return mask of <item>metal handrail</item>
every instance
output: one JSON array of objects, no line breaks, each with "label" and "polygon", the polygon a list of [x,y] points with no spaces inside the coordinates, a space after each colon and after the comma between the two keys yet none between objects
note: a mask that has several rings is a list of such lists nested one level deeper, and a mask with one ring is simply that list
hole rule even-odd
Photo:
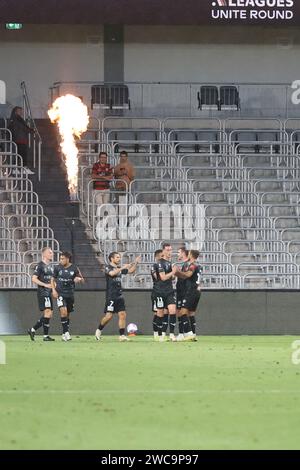
[{"label": "metal handrail", "polygon": [[[281,257],[286,259],[284,263],[288,262],[286,263],[292,262],[292,254],[288,252],[284,251],[283,252],[273,251],[261,251],[256,250],[252,251],[236,251],[229,253],[229,257],[230,261],[231,264],[235,264],[237,263],[233,263],[232,259],[234,256],[239,257],[250,256],[251,258],[255,257],[259,257],[261,258],[259,262],[262,263],[270,264],[274,262],[276,263],[280,263],[283,261],[277,261],[275,260]],[[241,263],[249,263],[248,261],[241,261]],[[262,261],[262,258],[266,258],[266,261]],[[237,265],[240,264],[239,262]],[[251,263],[252,261],[249,262]]]},{"label": "metal handrail", "polygon": [[[36,152],[37,154],[37,162],[38,180],[41,181],[41,154],[42,140],[40,134],[38,130],[35,122],[32,116],[32,114],[28,95],[25,82],[23,80],[20,84],[23,95],[23,102],[24,116],[25,120],[29,120],[34,131],[33,146],[33,167],[36,168]],[[31,147],[31,137],[29,134],[29,142]]]},{"label": "metal handrail", "polygon": [[[237,272],[239,272],[239,268],[242,267],[246,267],[244,268],[248,269],[252,267],[254,268],[256,267],[262,270],[269,267],[273,268],[275,271],[277,268],[278,272],[277,273],[271,272],[265,272],[265,274],[282,274],[279,272],[281,267],[285,267],[288,271],[283,271],[287,274],[289,273],[289,269],[291,274],[300,272],[298,270],[299,266],[295,263],[291,262],[276,262],[272,261],[268,262],[266,261],[262,261],[264,262],[242,262],[238,264],[237,265]],[[248,274],[252,274],[253,273],[248,273]]]},{"label": "metal handrail", "polygon": [[[91,227],[90,223],[91,211],[92,213],[92,217],[95,213],[96,204],[95,201],[96,197],[96,193],[93,193],[93,189],[92,187],[94,183],[95,182],[99,180],[94,179],[90,179],[90,180],[87,185],[87,197],[85,201],[82,197],[81,204],[81,210],[87,217],[89,227],[90,225]],[[127,182],[121,179],[115,179],[111,181],[115,183],[115,182],[122,181],[125,185],[125,190],[119,191],[121,190],[115,190],[113,186],[110,186],[110,194],[121,194],[125,193],[127,198],[129,194],[128,190],[128,186]],[[87,201],[87,210],[85,210],[85,205]]]},{"label": "metal handrail", "polygon": [[[260,191],[257,187],[262,183],[270,183],[270,182],[287,186],[288,185],[297,185],[298,189],[299,188],[300,184],[300,179],[286,179],[280,178],[282,179],[269,178],[263,179],[261,178],[253,182],[254,184],[251,183],[253,188],[254,193],[265,193],[269,192],[274,193],[274,191],[264,191],[266,190]],[[292,193],[292,191],[286,191],[282,185],[282,190],[284,194],[287,193]]]},{"label": "metal handrail", "polygon": [[[221,282],[215,283],[216,285],[215,289],[220,288],[220,284],[222,289],[222,290],[229,289],[239,289],[243,288],[242,283],[242,279],[240,275],[235,273],[225,273],[227,274],[221,273],[208,273],[204,272],[202,276],[202,281],[206,288],[208,288],[207,284],[210,282],[210,288],[214,289],[211,287],[212,281],[221,280]],[[233,280],[234,278],[235,282],[229,282]]]},{"label": "metal handrail", "polygon": [[[258,118],[256,117],[228,117],[223,122],[223,131],[227,132],[236,128],[229,125],[230,121],[232,123],[237,122],[240,124],[244,122],[251,122],[255,123],[257,129],[264,131],[266,130],[279,131],[285,130],[285,124],[287,121],[284,122],[280,119],[273,117]],[[265,127],[257,127],[262,123],[269,123],[278,124],[278,127],[269,127],[271,126]],[[236,130],[247,130],[246,127],[241,127]]]},{"label": "metal handrail", "polygon": [[[17,287],[22,288],[32,288],[33,286],[31,280],[31,276],[26,272],[19,272],[15,271],[17,272],[8,272],[10,273],[0,272],[0,288],[0,289],[15,288]],[[18,284],[17,286],[15,285]]]},{"label": "metal handrail", "polygon": [[272,280],[274,284],[278,279],[280,283],[280,288],[299,289],[299,285],[300,277],[298,273],[288,273],[284,272],[279,274],[264,273],[260,273],[246,274],[242,276],[243,284],[243,288],[250,288],[246,285],[246,281],[260,280],[264,280],[265,283],[269,283],[269,285],[264,284],[264,289],[269,288],[270,290],[275,288],[270,284]]},{"label": "metal handrail", "polygon": [[[228,250],[227,245],[228,244],[240,244],[242,243],[250,246],[253,245],[258,244],[262,245],[262,244],[266,247],[268,247],[268,251],[270,251],[269,246],[271,245],[275,245],[276,247],[280,247],[280,249],[284,249],[285,248],[285,244],[282,240],[266,239],[262,240],[234,239],[229,239],[221,242],[220,241],[222,250],[226,252]],[[279,248],[276,249],[279,250]],[[270,250],[273,251],[275,250]]]},{"label": "metal handrail", "polygon": [[[265,216],[251,215],[246,216],[246,215],[239,216],[233,215],[226,215],[224,216],[206,216],[205,220],[207,228],[211,229],[211,230],[227,228],[228,229],[233,228],[238,228],[247,230],[248,229],[274,229],[274,223],[272,219]],[[222,221],[226,222],[230,221],[234,221],[236,225],[232,226],[233,227],[228,226],[220,227],[214,226],[214,223],[222,222]]]},{"label": "metal handrail", "polygon": [[53,237],[43,237],[35,238],[29,237],[26,237],[19,239],[16,241],[17,245],[17,251],[19,252],[23,251],[20,249],[22,245],[27,244],[25,245],[33,244],[38,245],[39,252],[46,245],[50,247],[53,251],[54,252],[59,252],[60,250],[59,244],[57,240]]}]

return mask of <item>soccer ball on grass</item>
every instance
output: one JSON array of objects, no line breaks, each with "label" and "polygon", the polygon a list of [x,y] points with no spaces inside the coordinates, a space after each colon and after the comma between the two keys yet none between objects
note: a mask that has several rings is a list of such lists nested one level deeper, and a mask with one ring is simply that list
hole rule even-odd
[{"label": "soccer ball on grass", "polygon": [[127,332],[129,336],[135,336],[137,333],[137,329],[138,331],[137,325],[133,323],[129,323],[131,324],[128,324],[127,328]]}]

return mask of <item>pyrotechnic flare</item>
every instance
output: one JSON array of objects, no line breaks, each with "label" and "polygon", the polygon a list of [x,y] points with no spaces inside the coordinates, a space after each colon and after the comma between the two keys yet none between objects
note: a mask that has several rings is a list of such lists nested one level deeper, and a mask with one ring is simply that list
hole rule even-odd
[{"label": "pyrotechnic flare", "polygon": [[56,99],[48,113],[50,119],[52,123],[57,123],[61,139],[60,145],[63,153],[68,177],[68,186],[71,200],[77,199],[76,198],[78,183],[78,149],[75,141],[75,137],[80,138],[83,132],[87,130],[89,119],[87,106],[83,104],[80,98],[70,94],[67,94]]}]

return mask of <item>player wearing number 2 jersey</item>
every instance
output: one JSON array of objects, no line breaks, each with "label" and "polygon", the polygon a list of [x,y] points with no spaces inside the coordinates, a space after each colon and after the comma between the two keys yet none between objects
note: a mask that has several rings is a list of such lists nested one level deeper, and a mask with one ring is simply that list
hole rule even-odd
[{"label": "player wearing number 2 jersey", "polygon": [[114,313],[117,313],[119,318],[119,341],[129,341],[125,334],[126,318],[126,313],[125,302],[123,297],[121,281],[122,281],[122,275],[132,274],[135,272],[137,264],[140,262],[140,257],[137,257],[133,263],[127,264],[120,266],[121,258],[120,254],[116,252],[112,252],[109,256],[109,264],[105,265],[106,285],[106,292],[105,315],[101,320],[99,325],[95,333],[96,340],[100,340],[101,338],[102,331],[105,326],[112,318]]}]

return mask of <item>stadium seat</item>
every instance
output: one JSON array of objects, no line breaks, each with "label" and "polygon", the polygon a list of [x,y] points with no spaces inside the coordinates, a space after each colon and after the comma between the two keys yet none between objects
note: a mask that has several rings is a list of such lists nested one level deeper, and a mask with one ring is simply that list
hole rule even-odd
[{"label": "stadium seat", "polygon": [[218,88],[215,86],[201,86],[200,91],[197,95],[198,99],[198,109],[202,110],[205,109],[219,109],[219,95]]},{"label": "stadium seat", "polygon": [[91,109],[102,109],[119,110],[130,109],[129,91],[127,86],[122,84],[116,85],[93,85],[91,88]]},{"label": "stadium seat", "polygon": [[236,86],[221,86],[220,89],[220,108],[221,110],[226,109],[236,109],[238,112],[240,109],[240,99],[238,90]]}]

